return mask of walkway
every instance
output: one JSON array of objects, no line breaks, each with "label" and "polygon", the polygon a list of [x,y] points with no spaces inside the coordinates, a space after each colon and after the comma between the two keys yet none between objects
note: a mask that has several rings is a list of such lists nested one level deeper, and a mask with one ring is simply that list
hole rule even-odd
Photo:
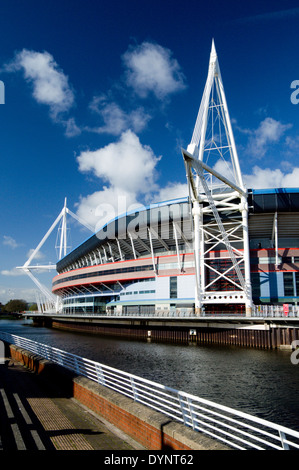
[{"label": "walkway", "polygon": [[72,398],[61,392],[32,372],[10,359],[6,359],[4,364],[0,364],[0,450],[77,450],[81,451],[86,450],[142,450],[142,447],[85,408]]}]

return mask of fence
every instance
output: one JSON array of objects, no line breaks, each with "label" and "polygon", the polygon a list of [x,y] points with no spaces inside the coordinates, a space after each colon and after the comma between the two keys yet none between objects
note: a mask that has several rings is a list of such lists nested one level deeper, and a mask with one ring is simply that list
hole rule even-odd
[{"label": "fence", "polygon": [[254,311],[252,315],[252,316],[269,317],[291,317],[298,318],[299,316],[299,307],[296,305],[289,304],[285,304],[283,305],[255,305],[254,307]]},{"label": "fence", "polygon": [[18,346],[53,362],[130,398],[168,416],[169,417],[211,437],[221,441],[233,448],[241,450],[253,449],[262,450],[291,450],[299,449],[299,432],[290,429],[230,408],[160,384],[75,355],[56,348],[21,337],[0,331],[0,339],[8,343]]},{"label": "fence", "polygon": [[[82,306],[80,310],[70,308],[58,313],[65,315],[72,316],[76,315],[80,316],[129,317],[156,317],[191,318],[198,318],[193,308],[178,308],[158,310],[153,309],[147,311],[138,309],[129,311],[102,312],[102,313],[84,310],[86,309]],[[280,305],[269,305],[254,305],[250,317],[274,318],[299,318],[299,306],[290,304]],[[221,311],[211,312],[208,310],[202,312],[200,316],[213,317],[246,317],[245,310],[241,311],[237,310],[233,312]],[[52,315],[54,315],[58,312],[54,311],[37,312],[38,316],[42,313]],[[23,314],[34,317],[34,312],[23,312]]]}]

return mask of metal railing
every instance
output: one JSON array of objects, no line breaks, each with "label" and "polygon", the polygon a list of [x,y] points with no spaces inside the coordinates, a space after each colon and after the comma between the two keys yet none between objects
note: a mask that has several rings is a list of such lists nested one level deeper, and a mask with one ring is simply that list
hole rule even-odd
[{"label": "metal railing", "polygon": [[17,346],[49,360],[78,374],[116,391],[173,419],[228,445],[229,447],[241,450],[253,449],[262,450],[280,450],[299,449],[299,433],[288,428],[251,415],[175,389],[93,361],[44,344],[38,343],[29,339],[4,332],[0,332],[0,339],[6,342]]},{"label": "metal railing", "polygon": [[[34,318],[34,316],[46,315],[53,316],[60,315],[64,316],[99,317],[107,318],[114,317],[127,317],[168,318],[198,318],[198,315],[194,311],[178,309],[170,310],[165,310],[150,312],[137,312],[139,313],[127,312],[90,312],[82,310],[81,312],[75,310],[66,312],[46,311],[48,312],[27,312],[29,311],[22,312],[23,316],[26,316]],[[254,306],[250,316],[252,318],[299,318],[299,307],[291,305],[287,312],[283,310],[283,306],[279,305],[262,305],[260,306]],[[200,317],[229,317],[234,318],[245,317],[246,315],[244,311],[227,312],[223,311],[211,312],[207,310],[207,311],[201,313]]]}]

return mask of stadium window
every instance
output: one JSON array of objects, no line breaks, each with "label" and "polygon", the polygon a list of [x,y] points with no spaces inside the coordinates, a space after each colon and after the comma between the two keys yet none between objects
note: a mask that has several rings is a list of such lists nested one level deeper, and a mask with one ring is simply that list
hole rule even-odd
[{"label": "stadium window", "polygon": [[284,290],[284,295],[287,297],[294,296],[294,290],[293,273],[291,272],[285,272],[284,274],[283,272]]},{"label": "stadium window", "polygon": [[252,292],[253,299],[254,298],[260,298],[261,294],[260,277],[260,273],[251,273]]},{"label": "stadium window", "polygon": [[177,277],[170,277],[170,298],[177,298]]},{"label": "stadium window", "polygon": [[299,272],[295,272],[295,278],[296,292],[296,296],[299,296]]}]

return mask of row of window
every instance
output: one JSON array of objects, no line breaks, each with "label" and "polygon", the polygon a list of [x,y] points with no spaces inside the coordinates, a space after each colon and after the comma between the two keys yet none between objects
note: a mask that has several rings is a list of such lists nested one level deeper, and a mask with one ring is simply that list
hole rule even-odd
[{"label": "row of window", "polygon": [[154,290],[144,290],[142,291],[136,291],[126,292],[120,293],[120,296],[132,295],[143,294],[149,294],[156,293],[156,291]]},{"label": "row of window", "polygon": [[[283,275],[284,297],[299,297],[299,272],[284,272]],[[260,273],[251,273],[252,293],[253,298],[256,299],[261,296],[261,286]]]},{"label": "row of window", "polygon": [[57,279],[57,280],[53,282],[53,286],[57,285],[57,284],[80,279],[98,276],[109,275],[124,273],[143,271],[148,271],[153,270],[153,265],[144,265],[142,266],[136,266],[132,267],[120,268],[106,270],[102,270],[85,273],[69,276],[62,279]]},{"label": "row of window", "polygon": [[299,272],[285,272],[284,274],[283,272],[284,286],[284,293],[286,297],[294,297],[299,296]]},{"label": "row of window", "polygon": [[76,306],[64,307],[63,309],[63,313],[66,314],[89,314],[87,313],[94,314],[105,314],[106,312],[106,306],[104,305],[102,306],[84,306],[80,307]]},{"label": "row of window", "polygon": [[[58,279],[53,282],[53,286],[57,285],[57,284],[75,280],[88,278],[91,277],[109,275],[125,273],[145,271],[153,271],[153,264],[150,265],[136,266],[130,267],[102,270],[85,273],[64,277],[63,279]],[[178,265],[177,263],[162,263],[157,266],[159,270],[164,270],[177,269]],[[183,262],[184,268],[190,268],[194,267],[194,261]]]},{"label": "row of window", "polygon": [[[275,264],[276,262],[276,258],[277,257],[274,256],[270,257],[255,257],[250,259],[250,261],[252,265],[263,264]],[[299,256],[282,256],[278,255],[279,262],[280,264],[287,263],[299,263]]]},{"label": "row of window", "polygon": [[81,297],[77,296],[77,297],[64,298],[63,301],[63,305],[65,306],[70,305],[74,305],[74,304],[78,305],[82,304],[87,305],[103,305],[112,300],[114,300],[114,295],[113,297],[111,296],[107,298],[99,297],[95,296],[86,296],[88,297],[83,296]]}]

